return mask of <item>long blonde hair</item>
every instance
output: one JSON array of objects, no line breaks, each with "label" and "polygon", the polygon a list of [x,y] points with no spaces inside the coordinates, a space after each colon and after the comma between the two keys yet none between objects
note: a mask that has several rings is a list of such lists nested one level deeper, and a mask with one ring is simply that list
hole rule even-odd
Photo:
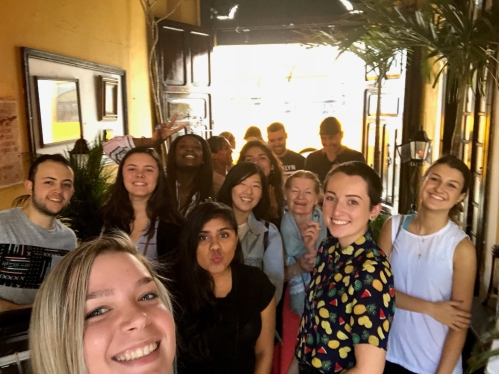
[{"label": "long blonde hair", "polygon": [[154,280],[158,289],[159,298],[172,313],[172,308],[169,293],[156,276],[147,259],[138,252],[128,237],[123,233],[114,233],[88,242],[67,254],[48,275],[37,293],[33,307],[31,318],[29,336],[29,343],[31,362],[33,374],[87,374],[83,351],[84,319],[84,309],[90,274],[92,266],[96,258],[103,253],[116,252],[122,252],[131,254],[143,264]]}]

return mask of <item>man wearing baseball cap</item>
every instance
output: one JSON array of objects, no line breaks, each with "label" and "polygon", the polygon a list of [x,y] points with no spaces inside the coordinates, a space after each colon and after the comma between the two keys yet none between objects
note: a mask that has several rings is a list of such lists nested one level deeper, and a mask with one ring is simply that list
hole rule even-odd
[{"label": "man wearing baseball cap", "polygon": [[321,183],[324,181],[326,175],[333,165],[349,161],[360,161],[365,162],[365,159],[362,153],[351,149],[341,144],[343,133],[341,124],[336,117],[327,117],[320,123],[320,135],[323,148],[308,155],[305,162],[305,169],[317,174]]}]

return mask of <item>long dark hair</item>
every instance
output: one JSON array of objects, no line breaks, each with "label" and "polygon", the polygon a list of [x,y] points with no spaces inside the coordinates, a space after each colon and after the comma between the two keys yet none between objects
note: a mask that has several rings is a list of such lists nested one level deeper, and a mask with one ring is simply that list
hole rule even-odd
[{"label": "long dark hair", "polygon": [[234,187],[253,175],[257,174],[260,176],[262,188],[262,196],[258,204],[254,207],[252,211],[256,219],[264,219],[270,205],[269,192],[265,175],[262,169],[257,165],[250,162],[239,162],[238,164],[231,168],[218,194],[217,199],[218,201],[231,207],[233,206],[232,194],[232,190]]},{"label": "long dark hair", "polygon": [[191,190],[184,206],[178,208],[181,214],[185,215],[189,207],[194,196],[196,196],[196,204],[213,196],[213,168],[210,148],[206,140],[200,136],[193,134],[186,134],[178,137],[172,142],[168,156],[167,165],[167,187],[170,196],[174,197],[174,201],[178,201],[177,190],[177,185],[178,177],[177,175],[178,167],[176,163],[176,159],[177,145],[180,140],[187,136],[196,138],[201,143],[203,163],[197,170],[195,179],[193,185],[193,189]]},{"label": "long dark hair", "polygon": [[238,164],[245,161],[246,153],[250,148],[254,147],[258,147],[266,154],[269,159],[271,163],[272,169],[267,179],[268,185],[273,187],[278,207],[278,214],[279,218],[282,218],[283,211],[284,207],[283,176],[283,170],[282,163],[278,157],[273,152],[268,144],[259,140],[256,139],[248,141],[241,150],[238,161]]},{"label": "long dark hair", "polygon": [[[227,222],[230,228],[237,234],[237,223],[231,208],[224,204],[210,201],[198,205],[189,213],[181,233],[174,265],[172,268],[174,280],[176,284],[175,290],[178,303],[181,308],[177,313],[180,336],[178,344],[181,352],[180,357],[195,360],[200,360],[209,354],[206,339],[210,330],[218,320],[215,307],[214,281],[210,273],[201,267],[197,260],[197,251],[199,235],[205,224],[213,219],[221,219]],[[230,266],[243,263],[243,253],[239,240],[237,240],[235,254]]]},{"label": "long dark hair", "polygon": [[154,234],[156,220],[180,224],[181,218],[176,207],[172,204],[172,200],[166,187],[166,180],[162,164],[158,155],[154,150],[146,147],[136,147],[127,152],[119,164],[116,180],[108,192],[106,202],[102,208],[103,224],[106,232],[114,229],[118,229],[130,234],[130,224],[135,218],[135,213],[130,200],[128,191],[126,190],[123,179],[123,168],[126,160],[133,154],[146,154],[152,157],[155,161],[159,172],[156,187],[147,202],[146,211],[148,217],[151,223],[146,234],[150,239]]},{"label": "long dark hair", "polygon": [[[460,193],[467,193],[471,182],[471,173],[467,165],[461,160],[455,156],[448,154],[450,155],[445,155],[435,161],[431,165],[426,171],[423,176],[423,180],[425,180],[434,167],[438,165],[446,165],[451,168],[458,170],[462,174],[464,182]],[[450,210],[448,214],[449,219],[455,223],[458,223],[458,218],[460,213],[464,211],[464,204],[465,203],[461,202],[454,205]]]}]

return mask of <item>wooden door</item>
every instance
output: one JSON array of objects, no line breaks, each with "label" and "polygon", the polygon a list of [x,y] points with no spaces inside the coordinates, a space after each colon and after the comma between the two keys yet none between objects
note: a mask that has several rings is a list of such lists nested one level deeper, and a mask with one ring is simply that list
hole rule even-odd
[{"label": "wooden door", "polygon": [[486,220],[485,197],[488,192],[486,187],[487,165],[491,112],[492,90],[493,83],[489,82],[488,86],[481,90],[476,87],[474,91],[468,90],[461,126],[461,143],[460,158],[469,166],[471,173],[471,182],[469,191],[464,204],[464,211],[459,218],[461,224],[475,246],[477,253],[477,276],[475,284],[475,293],[478,295],[481,277],[479,273],[485,249]]},{"label": "wooden door", "polygon": [[213,47],[213,35],[211,31],[203,28],[167,20],[163,20],[159,25],[159,34],[158,49],[164,81],[164,90],[163,99],[165,104],[166,116],[168,118],[175,114],[179,115],[178,120],[184,120],[189,121],[189,126],[183,133],[195,133],[205,138],[211,137],[212,127],[211,94],[211,55]]},{"label": "wooden door", "polygon": [[383,190],[382,197],[383,211],[393,214],[398,213],[398,198],[400,167],[400,160],[396,154],[396,145],[401,143],[402,116],[401,107],[403,92],[399,85],[394,85],[381,91],[381,120],[378,128],[376,125],[376,108],[378,89],[370,87],[365,91],[363,151],[367,164],[374,168],[382,180]]}]

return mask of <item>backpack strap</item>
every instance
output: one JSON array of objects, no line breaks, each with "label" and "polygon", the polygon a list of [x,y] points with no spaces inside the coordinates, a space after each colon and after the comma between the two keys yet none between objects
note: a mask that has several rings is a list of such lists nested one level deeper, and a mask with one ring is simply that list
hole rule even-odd
[{"label": "backpack strap", "polygon": [[270,225],[269,221],[265,221],[265,226],[267,229],[268,230],[264,232],[263,242],[264,246],[264,254],[267,249],[268,245],[269,225]]}]

